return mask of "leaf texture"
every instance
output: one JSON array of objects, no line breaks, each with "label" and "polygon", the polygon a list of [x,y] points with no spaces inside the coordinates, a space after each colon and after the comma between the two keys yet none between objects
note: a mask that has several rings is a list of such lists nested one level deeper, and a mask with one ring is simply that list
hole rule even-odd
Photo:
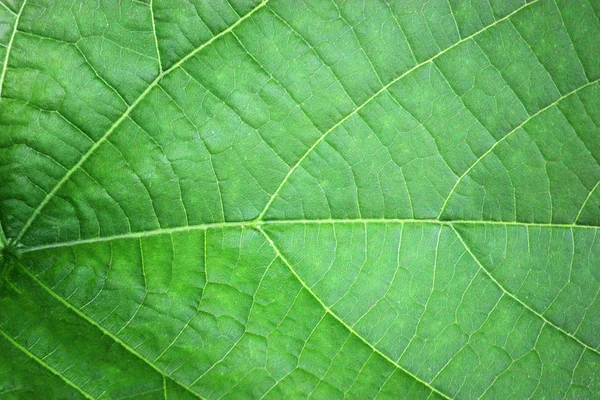
[{"label": "leaf texture", "polygon": [[600,97],[600,3],[596,0],[436,0],[426,1],[152,0],[100,1],[0,0],[0,215],[2,245],[0,303],[0,398],[215,399],[345,398],[354,399],[592,399],[600,397]]}]

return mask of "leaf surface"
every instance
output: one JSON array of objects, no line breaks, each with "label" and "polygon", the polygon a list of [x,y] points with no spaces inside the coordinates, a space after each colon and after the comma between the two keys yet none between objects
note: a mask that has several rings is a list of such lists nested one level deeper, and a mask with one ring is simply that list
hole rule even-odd
[{"label": "leaf surface", "polygon": [[595,0],[428,1],[296,2],[286,0],[67,2],[43,0],[6,0],[0,3],[0,216],[2,239],[0,306],[0,395],[4,398],[218,399],[307,398],[507,399],[512,398],[600,398],[600,84],[600,3]]}]

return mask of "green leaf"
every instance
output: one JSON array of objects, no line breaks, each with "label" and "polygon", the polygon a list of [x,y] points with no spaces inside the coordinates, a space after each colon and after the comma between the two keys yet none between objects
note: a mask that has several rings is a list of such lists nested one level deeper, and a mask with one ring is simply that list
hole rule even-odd
[{"label": "green leaf", "polygon": [[424,399],[592,399],[600,397],[600,45],[600,2],[596,0],[432,0],[428,1],[154,0],[93,1],[0,0],[0,250],[0,397],[10,399],[54,398],[167,399],[393,398]]}]

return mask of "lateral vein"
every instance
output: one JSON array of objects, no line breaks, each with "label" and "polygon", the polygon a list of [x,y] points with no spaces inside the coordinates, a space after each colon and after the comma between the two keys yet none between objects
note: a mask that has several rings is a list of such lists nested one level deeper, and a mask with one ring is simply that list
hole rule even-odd
[{"label": "lateral vein", "polygon": [[27,0],[24,0],[16,16],[13,28],[7,47],[5,59],[3,65],[2,71],[0,75],[0,100],[1,98],[2,89],[9,58],[15,36],[16,34],[19,21]]},{"label": "lateral vein", "polygon": [[260,227],[257,228],[265,238],[275,253],[282,261],[303,287],[306,290],[315,298],[327,313],[337,320],[340,323],[350,332],[370,348],[371,350],[379,355],[394,366],[422,384],[434,392],[446,399],[451,400],[449,396],[432,386],[400,365],[395,361],[375,347],[365,339],[349,325],[336,314],[319,298],[297,273],[286,258],[282,254],[269,235]]},{"label": "lateral vein", "polygon": [[11,337],[5,331],[0,328],[0,335],[1,335],[16,348],[25,354],[31,359],[62,380],[70,386],[75,389],[85,397],[88,399],[94,400],[93,396],[86,392],[72,381],[43,360],[34,354]]},{"label": "lateral vein", "polygon": [[103,142],[107,140],[116,129],[124,120],[128,118],[132,111],[164,77],[180,67],[186,61],[221,37],[226,35],[245,20],[267,4],[269,0],[265,0],[229,27],[213,37],[191,52],[169,68],[158,75],[141,94],[112,125],[102,137],[96,141],[84,155],[67,172],[44,198],[28,219],[15,238],[13,242],[19,242],[23,236],[41,212],[58,191],[94,152]]},{"label": "lateral vein", "polygon": [[202,399],[204,398],[195,392],[189,387],[178,381],[174,378],[166,374],[156,366],[114,334],[95,321],[55,292],[35,275],[31,270],[18,260],[15,260],[20,269],[52,297],[77,315],[109,337],[114,341],[119,344],[128,352],[145,363],[162,376],[169,379],[188,392],[197,398]]},{"label": "lateral vein", "polygon": [[[2,100],[2,90],[9,59],[14,39],[16,34],[19,21],[27,0],[24,0],[15,18],[13,29],[6,49],[6,53],[1,73],[0,74],[0,103]],[[6,237],[0,221],[0,247],[4,247],[7,243],[7,239]],[[0,2],[7,9],[14,14],[14,12],[7,6],[4,3]]]},{"label": "lateral vein", "polygon": [[498,140],[486,151],[468,168],[458,178],[452,187],[449,193],[445,199],[441,209],[437,218],[441,218],[445,210],[449,200],[464,177],[482,160],[495,149],[498,145],[504,141],[514,133],[520,129],[530,121],[547,110],[555,106],[561,101],[575,93],[599,82],[600,78],[587,83],[580,87],[566,94],[561,96],[553,102],[542,108],[522,122],[501,138]]},{"label": "lateral vein", "polygon": [[494,283],[504,293],[532,313],[557,330],[575,341],[586,349],[600,356],[600,351],[587,344],[572,334],[566,331],[554,323],[522,301],[512,293],[505,288],[483,265],[475,255],[467,244],[465,240],[451,223],[450,226],[462,244],[465,249],[481,269]]},{"label": "lateral vein", "polygon": [[400,80],[414,71],[440,57],[452,49],[469,40],[492,27],[514,15],[524,8],[529,6],[540,0],[535,0],[520,7],[511,13],[469,36],[462,39],[440,52],[426,60],[417,64],[400,75],[382,87],[364,102],[357,107],[351,112],[335,124],[316,140],[314,144],[306,151],[288,172],[278,187],[272,195],[259,215],[258,220],[262,219],[281,190],[290,177],[299,166],[328,135],[363,108],[382,93],[387,91],[390,87]]}]

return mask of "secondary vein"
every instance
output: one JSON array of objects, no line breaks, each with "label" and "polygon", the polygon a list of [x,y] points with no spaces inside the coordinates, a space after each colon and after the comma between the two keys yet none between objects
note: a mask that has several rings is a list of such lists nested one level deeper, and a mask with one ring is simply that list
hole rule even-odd
[{"label": "secondary vein", "polygon": [[252,10],[238,20],[228,28],[216,35],[188,54],[168,69],[160,73],[140,95],[113,124],[101,138],[96,141],[80,159],[67,172],[44,198],[28,219],[13,241],[18,243],[37,217],[58,191],[93,153],[103,142],[107,140],[120,124],[129,117],[132,111],[164,77],[180,67],[186,61],[221,37],[226,35],[245,20],[267,4],[268,0],[264,0]]},{"label": "secondary vein", "polygon": [[334,318],[356,337],[369,347],[371,350],[379,355],[394,366],[422,384],[434,392],[446,399],[451,400],[451,398],[447,395],[412,373],[375,347],[365,339],[349,325],[330,309],[312,290],[297,273],[286,258],[282,254],[271,238],[262,228],[258,227],[258,229],[265,238],[277,256],[284,263],[299,282],[323,308],[326,312]]},{"label": "secondary vein", "polygon": [[417,64],[397,77],[381,88],[370,97],[351,112],[335,124],[322,135],[297,161],[288,172],[278,187],[272,195],[259,215],[258,220],[262,219],[279,193],[290,177],[299,166],[328,135],[350,118],[357,113],[374,99],[387,90],[394,84],[412,72],[442,56],[452,49],[469,40],[505,20],[509,18],[523,9],[540,0],[535,0],[520,7],[511,13],[469,36],[462,39],[440,52],[426,60]]},{"label": "secondary vein", "polygon": [[471,170],[477,165],[501,143],[524,126],[530,121],[547,110],[558,104],[562,100],[586,88],[599,82],[600,78],[591,81],[580,87],[566,94],[561,96],[553,102],[542,108],[522,122],[517,126],[496,142],[486,151],[468,168],[460,175],[452,187],[449,193],[445,199],[441,209],[437,218],[441,218],[447,206],[449,200],[464,177],[468,175]]},{"label": "secondary vein", "polygon": [[510,297],[532,313],[557,330],[575,341],[586,349],[600,356],[600,351],[587,344],[572,334],[566,331],[546,318],[544,315],[536,311],[505,288],[483,265],[475,255],[467,244],[465,240],[455,228],[454,226],[450,225],[452,229],[462,244],[465,249],[480,268],[494,283],[505,294]]},{"label": "secondary vein", "polygon": [[4,81],[9,58],[13,43],[17,30],[18,24],[24,8],[27,0],[24,0],[16,16],[13,28],[7,47],[5,59],[3,65],[2,71],[0,75],[0,100]]},{"label": "secondary vein", "polygon": [[162,376],[168,378],[179,386],[184,389],[195,397],[203,400],[202,396],[195,392],[189,387],[178,381],[174,378],[166,374],[156,366],[114,334],[95,321],[55,292],[41,280],[28,268],[24,264],[17,260],[16,263],[22,271],[52,297],[84,320],[98,329],[104,334],[120,345],[128,352],[145,363]]},{"label": "secondary vein", "polygon": [[89,399],[94,400],[94,397],[93,397],[82,389],[71,380],[62,374],[50,365],[45,362],[45,361],[34,354],[15,340],[3,330],[0,328],[0,335],[2,336],[10,343],[16,348],[25,354],[31,359],[56,376],[83,395],[85,398]]},{"label": "secondary vein", "polygon": [[[1,73],[0,74],[0,103],[2,100],[2,90],[9,59],[14,39],[16,34],[19,21],[27,0],[24,0],[16,16],[14,23],[13,29],[6,49],[6,53]],[[3,230],[1,220],[0,223],[0,244],[4,247],[7,243],[7,239]],[[8,10],[14,13],[12,10],[2,3]]]}]

